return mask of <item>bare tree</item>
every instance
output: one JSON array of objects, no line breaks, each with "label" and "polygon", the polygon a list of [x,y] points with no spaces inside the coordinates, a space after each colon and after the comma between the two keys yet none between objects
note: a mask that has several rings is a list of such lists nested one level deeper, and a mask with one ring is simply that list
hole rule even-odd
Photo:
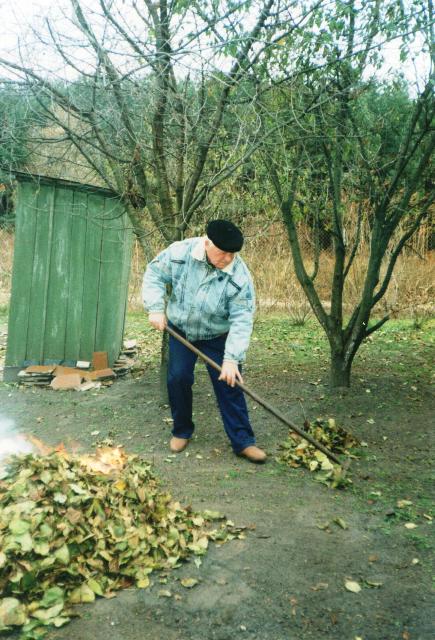
[{"label": "bare tree", "polygon": [[[149,257],[147,234],[150,229],[157,229],[166,243],[182,238],[212,190],[234,172],[258,144],[254,127],[244,131],[242,111],[232,103],[232,96],[237,92],[237,105],[244,98],[243,111],[246,115],[252,104],[253,94],[244,94],[243,81],[249,80],[282,35],[302,26],[319,3],[301,9],[298,2],[285,3],[280,0],[252,0],[244,3],[186,2],[180,0],[138,1],[98,0],[98,11],[84,8],[84,0],[71,0],[72,15],[60,21],[46,20],[45,30],[35,33],[41,45],[54,52],[42,68],[23,57],[20,63],[0,59],[0,64],[16,73],[31,89],[51,127],[47,136],[40,129],[34,137],[34,149],[44,149],[43,141],[53,148],[56,142],[71,161],[70,148],[74,148],[76,157],[104,184],[119,194],[125,203],[135,233]],[[235,115],[240,134],[233,137],[225,162],[218,165],[209,159],[220,145],[219,138],[225,116],[231,109]],[[62,80],[52,70],[54,53],[68,72],[68,81]]]},{"label": "bare tree", "polygon": [[[398,257],[409,239],[429,213],[434,200],[433,183],[430,178],[431,164],[435,142],[433,93],[434,89],[432,20],[431,6],[420,2],[413,3],[411,15],[406,13],[401,3],[370,2],[362,11],[351,1],[335,4],[336,12],[324,15],[318,37],[325,61],[324,70],[314,72],[297,85],[279,84],[281,94],[274,93],[275,108],[272,114],[263,101],[259,108],[265,123],[269,122],[270,134],[263,148],[263,155],[287,232],[296,273],[317,319],[327,335],[331,354],[330,382],[333,387],[349,385],[353,360],[362,342],[388,320],[388,315],[369,323],[374,309],[386,292]],[[382,38],[398,37],[405,58],[406,54],[406,33],[412,29],[412,23],[421,36],[428,36],[426,42],[431,69],[424,85],[409,102],[409,110],[400,113],[384,112],[376,113],[369,99],[372,84],[368,71],[381,64]],[[325,221],[332,235],[334,266],[329,295],[320,292],[316,282],[323,253],[318,241],[313,259],[308,263],[302,247],[298,224],[308,213],[315,219]],[[346,282],[359,251],[363,225],[369,232],[369,251],[359,301],[353,309],[346,309],[344,298]],[[276,127],[279,101],[284,115],[293,112],[295,125]],[[347,224],[352,200],[358,216],[351,229]],[[385,141],[394,131],[393,146],[389,149]]]}]

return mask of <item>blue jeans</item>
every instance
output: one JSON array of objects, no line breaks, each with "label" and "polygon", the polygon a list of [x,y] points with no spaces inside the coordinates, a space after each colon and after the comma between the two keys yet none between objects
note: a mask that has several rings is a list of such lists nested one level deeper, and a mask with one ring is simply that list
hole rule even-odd
[{"label": "blue jeans", "polygon": [[[194,380],[194,368],[198,357],[194,353],[176,339],[169,335],[169,361],[167,385],[173,422],[172,435],[181,438],[191,438],[194,430],[194,424],[192,420],[192,387]],[[232,387],[223,381],[219,381],[219,372],[207,364],[207,369],[213,385],[214,391],[222,418],[225,430],[235,453],[239,453],[245,448],[255,443],[255,437],[249,421],[247,406],[243,392],[238,386]],[[226,334],[209,340],[199,340],[191,343],[218,364],[222,366],[226,338]],[[181,336],[186,337],[177,327],[173,327]]]}]

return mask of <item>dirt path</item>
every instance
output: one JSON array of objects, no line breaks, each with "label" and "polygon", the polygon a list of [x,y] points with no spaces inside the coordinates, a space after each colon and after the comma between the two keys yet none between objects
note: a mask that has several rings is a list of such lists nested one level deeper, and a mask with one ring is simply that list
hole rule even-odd
[{"label": "dirt path", "polygon": [[[223,512],[237,524],[246,526],[246,538],[210,548],[199,567],[190,562],[168,575],[153,574],[153,586],[147,590],[127,590],[110,600],[98,599],[94,604],[78,608],[81,617],[48,636],[55,640],[232,640],[237,637],[261,640],[357,640],[428,640],[434,637],[434,612],[430,562],[433,545],[433,518],[430,426],[433,420],[429,368],[421,364],[426,346],[408,345],[410,356],[404,368],[362,356],[355,369],[354,386],[344,395],[330,395],[323,378],[317,375],[325,360],[296,363],[297,343],[288,357],[271,348],[261,336],[254,344],[245,381],[300,424],[305,416],[333,416],[366,443],[360,460],[352,464],[353,486],[345,491],[334,491],[314,481],[312,473],[283,467],[274,460],[280,442],[286,438],[286,428],[250,402],[250,410],[258,442],[268,450],[271,460],[260,468],[233,456],[223,432],[205,369],[198,366],[195,387],[196,436],[185,453],[171,457],[167,447],[170,427],[168,410],[159,406],[156,368],[149,367],[141,378],[117,381],[112,387],[85,394],[25,389],[0,384],[0,415],[14,421],[16,430],[33,433],[50,444],[77,441],[85,451],[93,448],[96,438],[108,437],[153,461],[157,474],[176,499],[199,510],[207,508]],[[196,577],[200,584],[190,590],[181,587],[181,577]],[[358,582],[363,589],[355,595],[343,587],[348,579]],[[401,498],[413,503],[403,510],[396,506]],[[341,517],[349,527],[345,530],[333,521]],[[163,589],[171,592],[171,597],[159,597],[158,592]],[[407,521],[418,525],[412,531],[404,526]],[[269,357],[260,360],[268,349]]]}]

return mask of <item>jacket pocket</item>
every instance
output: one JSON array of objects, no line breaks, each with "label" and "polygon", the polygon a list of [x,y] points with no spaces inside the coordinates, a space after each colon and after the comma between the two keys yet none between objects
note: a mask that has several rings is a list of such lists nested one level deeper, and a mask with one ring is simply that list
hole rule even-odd
[{"label": "jacket pocket", "polygon": [[184,296],[186,281],[187,271],[185,267],[186,261],[179,259],[171,259],[172,297],[178,301],[178,303],[182,303]]}]

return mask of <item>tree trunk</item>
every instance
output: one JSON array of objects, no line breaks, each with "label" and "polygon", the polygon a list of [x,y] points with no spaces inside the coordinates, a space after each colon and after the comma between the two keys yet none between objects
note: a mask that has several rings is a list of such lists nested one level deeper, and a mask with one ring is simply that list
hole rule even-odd
[{"label": "tree trunk", "polygon": [[331,348],[330,375],[330,385],[332,388],[343,387],[350,387],[350,377],[351,373],[352,359],[348,359],[343,351],[336,351]]}]

